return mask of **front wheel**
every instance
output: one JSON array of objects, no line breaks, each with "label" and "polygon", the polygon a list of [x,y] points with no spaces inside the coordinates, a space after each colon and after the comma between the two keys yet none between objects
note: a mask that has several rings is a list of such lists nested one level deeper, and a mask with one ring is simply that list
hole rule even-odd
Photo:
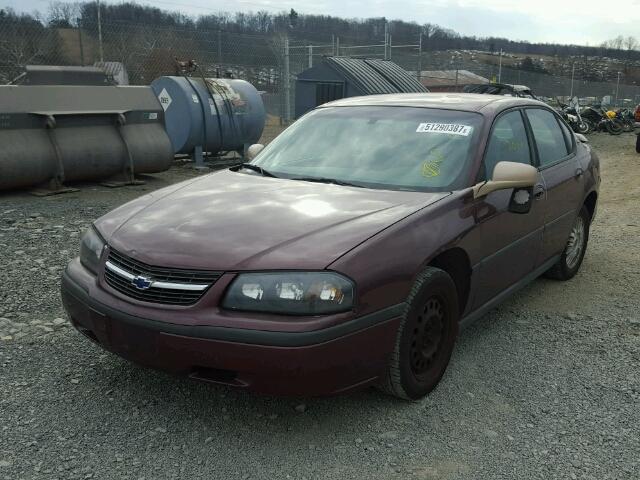
[{"label": "front wheel", "polygon": [[398,330],[394,349],[388,366],[380,385],[381,389],[391,395],[410,400],[418,400],[433,390],[443,376],[451,357],[458,331],[459,308],[456,287],[450,276],[443,270],[428,266],[418,277],[409,295],[406,308]]},{"label": "front wheel", "polygon": [[586,120],[585,122],[583,119],[583,121],[576,123],[575,130],[576,132],[581,134],[585,134],[589,133],[590,129],[589,125]]},{"label": "front wheel", "polygon": [[590,220],[590,214],[584,205],[577,216],[569,236],[566,246],[557,263],[549,270],[545,274],[547,277],[559,280],[568,280],[574,277],[580,268],[582,262],[587,248],[589,234]]}]

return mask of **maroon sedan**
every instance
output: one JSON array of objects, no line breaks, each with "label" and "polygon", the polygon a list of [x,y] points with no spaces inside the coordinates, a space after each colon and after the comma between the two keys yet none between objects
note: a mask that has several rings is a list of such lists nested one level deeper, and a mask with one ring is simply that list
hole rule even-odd
[{"label": "maroon sedan", "polygon": [[132,361],[199,379],[274,394],[334,394],[374,384],[394,395],[415,400],[432,391],[444,373],[460,329],[542,274],[562,280],[572,279],[581,265],[596,207],[600,180],[598,159],[582,136],[576,137],[552,109],[532,99],[465,94],[409,94],[345,99],[316,108],[294,124],[263,150],[258,144],[250,147],[251,163],[180,183],[134,200],[97,220],[82,240],[80,257],[70,263],[61,281],[64,304],[75,327],[102,347]]}]

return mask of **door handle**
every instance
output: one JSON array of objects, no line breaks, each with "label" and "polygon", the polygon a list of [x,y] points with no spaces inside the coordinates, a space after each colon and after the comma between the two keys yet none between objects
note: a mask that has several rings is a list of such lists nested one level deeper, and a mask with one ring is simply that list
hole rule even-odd
[{"label": "door handle", "polygon": [[534,194],[535,199],[539,200],[543,198],[545,193],[545,189],[544,186],[539,184],[535,186],[533,194]]}]

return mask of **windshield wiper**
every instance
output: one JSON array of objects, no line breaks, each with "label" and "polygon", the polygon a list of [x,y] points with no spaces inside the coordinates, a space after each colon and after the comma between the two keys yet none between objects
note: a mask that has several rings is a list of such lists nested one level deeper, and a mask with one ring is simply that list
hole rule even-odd
[{"label": "windshield wiper", "polygon": [[262,175],[268,177],[278,178],[277,176],[257,165],[249,163],[242,163],[235,168],[239,169],[243,169],[242,168],[254,171],[261,174]]},{"label": "windshield wiper", "polygon": [[348,182],[336,179],[323,177],[296,177],[290,179],[294,180],[311,182],[331,184],[343,186],[347,186],[363,188],[362,186]]}]

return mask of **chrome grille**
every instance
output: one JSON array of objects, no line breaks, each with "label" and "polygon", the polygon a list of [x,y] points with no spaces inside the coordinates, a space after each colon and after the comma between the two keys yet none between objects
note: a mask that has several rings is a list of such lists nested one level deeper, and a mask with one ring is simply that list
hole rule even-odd
[{"label": "chrome grille", "polygon": [[[183,305],[189,305],[197,302],[208,288],[220,277],[222,272],[171,268],[151,266],[111,250],[108,257],[105,272],[105,279],[108,285],[124,295],[141,301],[164,304]],[[134,285],[134,281],[142,285],[138,286]]]}]

